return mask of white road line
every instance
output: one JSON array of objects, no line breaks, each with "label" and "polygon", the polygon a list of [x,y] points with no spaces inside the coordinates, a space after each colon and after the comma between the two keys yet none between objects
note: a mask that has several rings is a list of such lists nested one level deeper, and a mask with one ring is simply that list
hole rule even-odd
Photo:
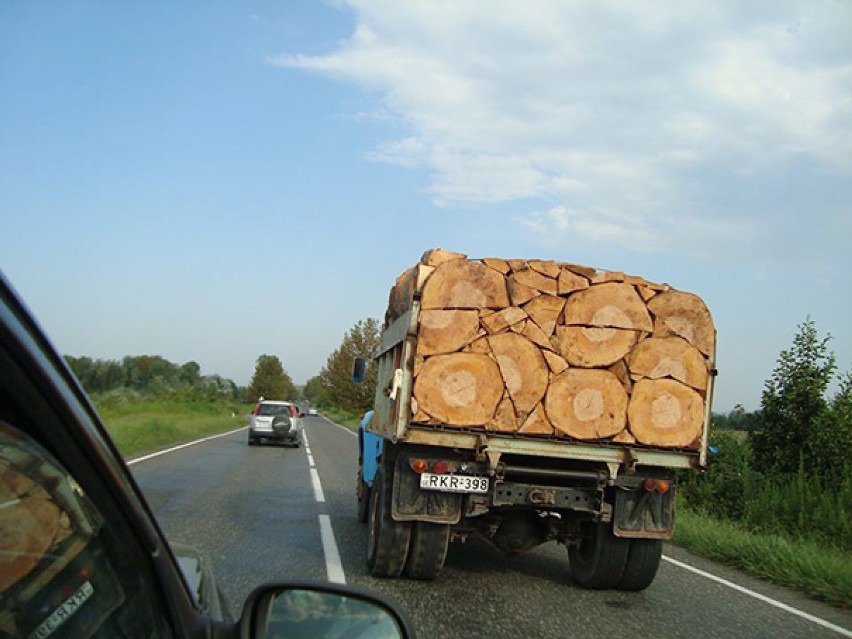
[{"label": "white road line", "polygon": [[307,456],[310,468],[316,468],[316,466],[313,457],[309,452]]},{"label": "white road line", "polygon": [[320,514],[319,519],[322,543],[326,562],[327,580],[333,583],[346,584],[346,579],[331,523],[329,515],[325,514]]},{"label": "white road line", "polygon": [[154,458],[169,453],[198,444],[219,438],[228,436],[246,429],[249,426],[245,426],[238,429],[200,439],[189,442],[160,451],[127,461],[125,462],[128,466]]},{"label": "white road line", "polygon": [[316,468],[311,468],[310,471],[315,497],[315,500],[319,503],[324,503],[325,501],[324,495],[320,480],[319,474]]},{"label": "white road line", "polygon": [[820,618],[800,610],[722,578],[694,567],[670,557],[664,555],[663,559],[674,565],[709,579],[792,614],[834,631],[846,637],[852,637],[852,631],[846,629],[831,623]]}]

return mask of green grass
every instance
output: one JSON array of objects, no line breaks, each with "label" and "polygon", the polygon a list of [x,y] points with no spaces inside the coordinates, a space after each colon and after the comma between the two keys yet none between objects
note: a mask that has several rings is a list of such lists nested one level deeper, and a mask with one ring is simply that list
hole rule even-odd
[{"label": "green grass", "polygon": [[852,554],[838,549],[825,547],[804,539],[790,539],[775,535],[754,533],[744,529],[731,522],[717,519],[681,507],[678,511],[674,543],[704,557],[741,569],[757,577],[798,590],[815,598],[845,608],[852,606]]},{"label": "green grass", "polygon": [[321,413],[329,419],[354,431],[357,432],[362,415],[353,413],[334,407],[323,407],[319,409]]},{"label": "green grass", "polygon": [[110,434],[123,456],[127,458],[243,426],[247,423],[249,407],[212,402],[198,402],[142,401],[116,406],[98,406],[98,411]]}]

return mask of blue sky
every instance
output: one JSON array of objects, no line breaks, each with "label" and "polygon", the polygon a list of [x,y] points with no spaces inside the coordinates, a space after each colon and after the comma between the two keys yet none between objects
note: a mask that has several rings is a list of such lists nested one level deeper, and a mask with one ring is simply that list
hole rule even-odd
[{"label": "blue sky", "polygon": [[297,384],[316,374],[350,327],[361,318],[383,316],[391,281],[431,246],[481,256],[556,259],[638,274],[703,296],[719,329],[717,410],[758,407],[762,385],[807,315],[831,340],[841,370],[852,370],[852,76],[852,5],[843,2],[673,3],[444,1],[422,2],[292,2],[2,3],[0,14],[0,266],[63,353],[113,359],[130,354],[158,354],[247,384],[259,354],[277,354]]}]

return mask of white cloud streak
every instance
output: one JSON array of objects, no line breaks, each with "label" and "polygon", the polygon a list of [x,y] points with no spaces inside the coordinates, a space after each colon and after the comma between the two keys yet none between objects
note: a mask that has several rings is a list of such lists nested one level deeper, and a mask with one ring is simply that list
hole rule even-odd
[{"label": "white cloud streak", "polygon": [[429,191],[438,205],[539,199],[544,205],[521,220],[525,228],[546,238],[569,234],[586,240],[621,245],[640,243],[648,250],[681,250],[697,241],[750,244],[758,224],[738,210],[722,210],[712,204],[704,176],[715,173],[745,177],[778,171],[792,162],[804,162],[815,170],[848,177],[852,162],[852,4],[832,1],[747,3],[574,1],[534,0],[523,3],[493,0],[411,2],[348,0],[358,23],[352,36],[334,51],[322,56],[280,55],[272,63],[323,73],[379,92],[386,110],[398,116],[406,136],[383,143],[368,155],[368,160],[410,167],[428,167],[432,175]]}]

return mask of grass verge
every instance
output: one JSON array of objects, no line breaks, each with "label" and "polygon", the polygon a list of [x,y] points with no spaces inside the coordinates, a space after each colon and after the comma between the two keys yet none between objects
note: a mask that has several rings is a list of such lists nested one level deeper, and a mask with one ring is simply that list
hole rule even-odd
[{"label": "grass verge", "polygon": [[98,407],[98,411],[119,451],[126,458],[160,449],[243,426],[248,422],[247,409],[243,406],[211,402],[199,402],[195,403],[158,401],[144,401],[115,407],[111,406]]},{"label": "grass verge", "polygon": [[852,606],[852,557],[849,553],[836,549],[824,547],[803,539],[788,539],[780,536],[754,533],[744,529],[731,522],[716,519],[681,507],[678,511],[674,543],[699,555],[743,570],[757,577],[798,590],[815,598],[845,608]]},{"label": "grass verge", "polygon": [[353,413],[334,407],[329,407],[327,408],[321,408],[320,411],[325,417],[355,432],[357,432],[362,415]]}]

